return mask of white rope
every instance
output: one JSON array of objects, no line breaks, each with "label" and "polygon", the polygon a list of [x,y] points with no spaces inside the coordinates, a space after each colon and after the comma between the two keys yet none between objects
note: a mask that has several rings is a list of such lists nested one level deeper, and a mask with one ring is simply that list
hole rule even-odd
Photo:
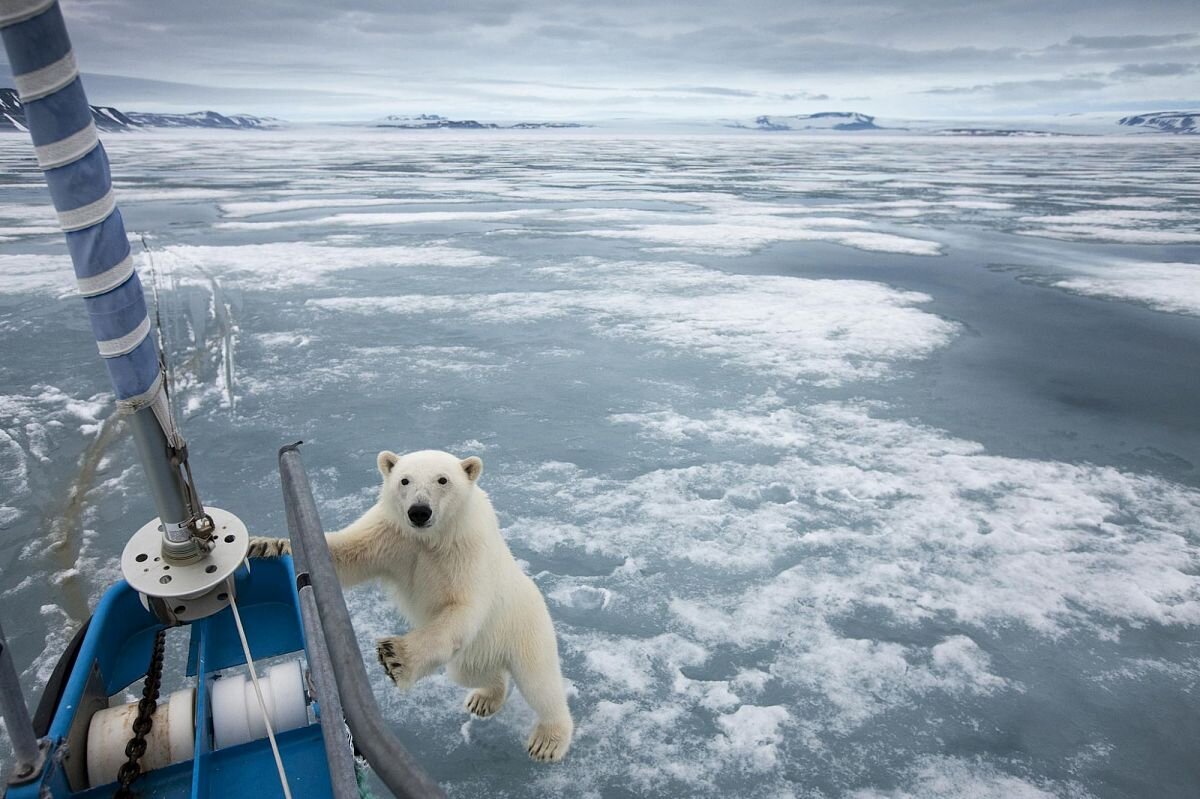
[{"label": "white rope", "polygon": [[266,728],[267,734],[274,757],[285,799],[292,799],[285,771],[267,710],[254,665],[246,636],[234,596],[233,587],[231,578],[229,588],[229,600],[253,685]]}]

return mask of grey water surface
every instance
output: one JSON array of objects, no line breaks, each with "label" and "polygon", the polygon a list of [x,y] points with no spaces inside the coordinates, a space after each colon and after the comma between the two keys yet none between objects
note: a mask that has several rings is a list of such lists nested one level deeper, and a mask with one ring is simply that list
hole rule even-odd
[{"label": "grey water surface", "polygon": [[[523,754],[533,715],[518,695],[491,721],[470,720],[460,706],[464,692],[439,675],[400,695],[374,667],[372,639],[405,629],[378,589],[353,589],[350,604],[379,699],[403,739],[452,796],[1189,797],[1200,791],[1200,427],[1195,410],[1200,387],[1200,180],[1195,142],[1156,137],[988,141],[907,137],[628,137],[558,132],[342,132],[109,136],[118,196],[147,284],[157,288],[182,422],[204,498],[239,514],[255,534],[283,534],[275,450],[300,438],[327,528],[336,529],[370,506],[377,490],[376,451],[436,448],[484,458],[483,478],[513,551],[548,597],[578,730],[566,763],[540,767]],[[24,684],[36,694],[73,631],[113,579],[124,540],[153,514],[95,351],[26,139],[0,137],[0,610]]]}]

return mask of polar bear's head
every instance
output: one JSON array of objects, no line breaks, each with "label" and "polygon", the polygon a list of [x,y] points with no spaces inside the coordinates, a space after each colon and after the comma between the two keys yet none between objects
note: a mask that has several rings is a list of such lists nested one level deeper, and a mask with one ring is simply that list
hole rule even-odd
[{"label": "polar bear's head", "polygon": [[383,477],[381,495],[384,505],[401,526],[418,534],[434,535],[453,528],[453,522],[476,489],[475,483],[482,471],[482,460],[473,456],[463,460],[443,451],[424,450],[403,455],[384,450],[378,454],[377,465]]}]

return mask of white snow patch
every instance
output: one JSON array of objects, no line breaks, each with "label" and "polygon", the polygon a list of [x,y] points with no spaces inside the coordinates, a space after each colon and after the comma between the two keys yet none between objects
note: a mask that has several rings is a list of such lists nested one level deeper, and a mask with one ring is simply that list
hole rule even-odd
[{"label": "white snow patch", "polygon": [[813,280],[790,277],[731,275],[683,263],[613,263],[581,258],[578,262],[543,272],[575,287],[536,292],[376,297],[348,297],[308,300],[310,306],[345,312],[458,316],[466,314],[486,323],[528,323],[565,316],[585,317],[599,335],[627,338],[668,348],[697,351],[761,373],[765,371],[790,380],[808,380],[827,386],[850,380],[884,376],[894,361],[922,357],[950,340],[956,325],[913,307],[929,299],[926,295],[895,290],[877,283],[845,280]]},{"label": "white snow patch", "polygon": [[61,296],[73,293],[76,289],[75,277],[70,258],[66,255],[50,255],[32,254],[10,255],[0,254],[0,293],[9,294],[48,292]]},{"label": "white snow patch", "polygon": [[982,758],[969,759],[946,756],[927,756],[922,758],[902,777],[902,787],[889,790],[869,789],[856,790],[847,794],[847,799],[968,799],[1064,799],[1085,799],[1092,796],[1077,785],[1022,777],[1011,774]]},{"label": "white snow patch", "polygon": [[714,752],[720,757],[741,762],[748,770],[765,771],[776,768],[779,758],[779,747],[784,737],[779,729],[789,720],[790,715],[786,708],[777,705],[765,707],[743,705],[733,712],[719,717],[716,721],[725,735],[713,743]]},{"label": "white snow patch", "polygon": [[1064,240],[1089,241],[1105,241],[1134,244],[1189,244],[1200,243],[1200,233],[1186,229],[1180,230],[1152,229],[1131,229],[1124,227],[1113,227],[1089,225],[1070,225],[1021,230],[1014,231],[1020,235]]},{"label": "white snow patch", "polygon": [[218,246],[195,245],[176,245],[165,247],[155,253],[155,263],[161,269],[168,269],[181,279],[198,278],[207,272],[225,275],[249,288],[269,290],[322,284],[330,275],[353,269],[372,267],[395,268],[475,268],[491,266],[500,260],[471,250],[442,245],[361,247],[357,246],[332,246],[302,242],[274,242],[263,244]]},{"label": "white snow patch", "polygon": [[1052,285],[1083,294],[1142,302],[1163,311],[1200,315],[1200,264],[1170,262],[1166,263],[1126,261],[1099,262],[1090,267],[1075,267],[1079,271],[1087,272],[1079,276],[1058,280]]}]

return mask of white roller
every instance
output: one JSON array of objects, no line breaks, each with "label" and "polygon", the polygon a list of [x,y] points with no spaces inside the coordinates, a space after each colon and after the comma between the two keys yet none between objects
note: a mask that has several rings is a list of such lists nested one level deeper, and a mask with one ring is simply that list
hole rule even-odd
[{"label": "white roller", "polygon": [[[244,674],[226,676],[214,682],[212,694],[213,727],[216,748],[223,748],[266,737],[267,732],[252,684]],[[270,667],[260,681],[264,702],[276,734],[307,725],[307,703],[300,661],[287,661]]]},{"label": "white roller", "polygon": [[245,703],[245,689],[246,679],[243,674],[226,676],[214,682],[211,693],[214,736],[214,746],[218,749],[251,740]]},{"label": "white roller", "polygon": [[[192,759],[194,747],[194,687],[172,693],[165,702],[159,702],[153,717],[153,725],[146,739],[147,748],[140,762],[143,770],[148,771]],[[137,702],[98,711],[90,720],[87,741],[87,768],[89,784],[94,787],[116,781],[120,766],[127,761],[125,748],[133,734],[132,725],[137,715]]]}]

